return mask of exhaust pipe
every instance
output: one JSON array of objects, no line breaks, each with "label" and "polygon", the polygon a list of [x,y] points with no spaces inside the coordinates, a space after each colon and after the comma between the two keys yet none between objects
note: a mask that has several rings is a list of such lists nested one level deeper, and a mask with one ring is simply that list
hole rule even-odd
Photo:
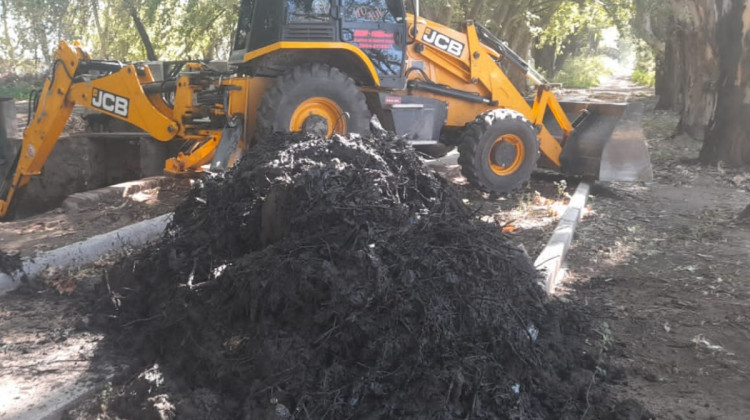
[{"label": "exhaust pipe", "polygon": [[418,22],[420,11],[420,5],[419,0],[412,0],[412,5],[414,9],[414,18],[412,30],[408,31],[413,39],[407,43],[412,44],[417,41],[418,27]]}]

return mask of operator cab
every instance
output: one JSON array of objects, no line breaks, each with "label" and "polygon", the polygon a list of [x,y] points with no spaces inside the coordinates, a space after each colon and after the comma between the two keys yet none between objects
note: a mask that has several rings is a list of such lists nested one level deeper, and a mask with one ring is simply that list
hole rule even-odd
[{"label": "operator cab", "polygon": [[[380,79],[380,86],[388,88],[401,88],[405,87],[404,67],[406,55],[407,25],[403,0],[242,0],[235,40],[230,63],[240,66],[240,71],[255,75],[276,76],[303,61],[307,63],[317,60],[334,65],[342,53],[341,49],[332,43],[342,42],[353,45],[360,49],[371,62]],[[259,58],[258,63],[253,56],[248,62],[245,55],[273,45],[279,42],[312,43],[322,51],[311,55],[307,44],[307,54],[294,55],[295,45],[286,45],[278,51]],[[354,68],[341,63],[341,68]]]}]

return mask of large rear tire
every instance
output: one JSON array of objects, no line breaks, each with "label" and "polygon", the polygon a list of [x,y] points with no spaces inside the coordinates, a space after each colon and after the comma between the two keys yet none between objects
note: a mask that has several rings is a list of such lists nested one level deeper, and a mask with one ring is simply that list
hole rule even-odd
[{"label": "large rear tire", "polygon": [[259,107],[257,119],[258,132],[262,137],[277,132],[292,132],[305,131],[329,137],[333,134],[344,134],[355,133],[366,136],[370,133],[369,124],[371,116],[364,94],[358,89],[354,81],[336,68],[323,64],[316,63],[296,67],[282,76],[277,78],[273,85],[266,91]]},{"label": "large rear tire", "polygon": [[496,109],[482,114],[466,126],[462,135],[459,147],[459,162],[464,176],[471,182],[483,189],[497,193],[505,193],[515,190],[527,182],[536,166],[539,155],[539,143],[534,126],[519,113],[508,109]]}]

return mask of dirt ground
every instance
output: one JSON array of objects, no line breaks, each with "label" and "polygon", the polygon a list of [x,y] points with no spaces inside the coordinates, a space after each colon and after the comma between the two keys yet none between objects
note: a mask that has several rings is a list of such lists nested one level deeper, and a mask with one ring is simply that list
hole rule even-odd
[{"label": "dirt ground", "polygon": [[[606,347],[614,367],[624,369],[628,381],[612,388],[619,396],[639,399],[658,419],[747,419],[750,415],[750,322],[750,221],[739,216],[750,203],[750,168],[728,169],[721,166],[705,167],[695,162],[701,143],[684,135],[674,135],[678,117],[669,112],[654,110],[654,99],[646,97],[647,108],[644,124],[655,172],[655,181],[647,185],[617,184],[597,185],[593,188],[588,212],[578,229],[567,262],[569,267],[561,296],[585,307],[598,327],[591,346]],[[555,226],[542,217],[546,209],[522,194],[503,198],[499,202],[485,199],[478,207],[480,213],[494,217],[501,225],[519,217],[520,228],[510,235],[525,246],[534,257]],[[548,191],[544,196],[555,198],[554,184],[538,178],[529,187],[535,191]],[[521,218],[524,208],[532,212],[532,217]],[[504,211],[496,213],[492,209],[493,204]]]},{"label": "dirt ground", "polygon": [[99,389],[116,374],[122,371],[122,366],[114,354],[104,358],[96,356],[103,334],[89,331],[89,318],[90,308],[84,294],[79,290],[70,295],[61,295],[54,287],[39,290],[21,290],[0,298],[0,419],[40,419],[48,408],[71,398],[75,399],[84,395],[93,383]]},{"label": "dirt ground", "polygon": [[[120,361],[115,352],[109,351],[102,356],[101,342],[103,334],[91,330],[91,287],[112,263],[112,258],[106,258],[83,270],[58,272],[48,271],[38,283],[0,298],[0,419],[37,419],[61,402],[86,396],[92,386],[98,391],[115,376],[119,376],[127,363]],[[70,196],[62,206],[51,211],[20,219],[0,222],[0,250],[29,257],[137,222],[171,212],[190,189],[190,179],[153,179],[147,183],[135,181],[127,188],[106,188]],[[80,131],[82,124],[79,118],[73,118],[66,129],[66,134]],[[66,171],[69,175],[79,168],[74,163]],[[52,169],[65,167],[64,157]],[[67,159],[76,158],[73,152],[67,152]],[[19,129],[23,130],[23,118],[19,118]]]},{"label": "dirt ground", "polygon": [[[121,362],[114,351],[102,351],[99,345],[104,336],[91,328],[91,291],[94,283],[101,281],[102,275],[111,265],[114,257],[106,258],[83,270],[55,272],[47,271],[38,282],[5,296],[0,296],[0,419],[39,419],[47,406],[75,397],[84,396],[93,383],[98,390],[125,368],[126,362]],[[31,257],[40,252],[56,248],[172,211],[190,189],[189,180],[183,179],[140,190],[125,196],[109,193],[77,195],[64,207],[29,218],[0,223],[0,249],[5,252],[18,252],[23,257]]]},{"label": "dirt ground", "polygon": [[[598,185],[593,189],[589,210],[579,228],[568,258],[569,270],[560,296],[584,307],[597,327],[590,338],[592,348],[606,349],[612,368],[625,370],[628,379],[609,387],[623,398],[637,398],[659,419],[744,419],[750,417],[750,279],[750,223],[736,218],[750,202],[750,170],[699,166],[695,161],[701,143],[684,136],[674,136],[677,119],[673,113],[654,110],[650,91],[615,82],[593,92],[594,100],[644,100],[647,105],[644,126],[655,170],[655,181],[647,185],[614,184]],[[126,362],[105,355],[115,353],[96,347],[102,336],[91,331],[92,317],[87,287],[25,289],[0,298],[0,419],[18,418],[28,400],[48,395],[49,390],[72,381],[93,381],[104,386]],[[489,196],[463,184],[455,168],[443,167],[443,171],[458,184],[467,201],[484,221],[501,226],[513,241],[523,245],[533,258],[543,248],[577,181],[547,174],[537,174],[526,189],[504,197]],[[182,191],[170,196],[155,194],[150,206],[126,202],[100,203],[95,210],[72,213],[61,210],[36,219],[0,224],[0,248],[27,253],[35,248],[46,249],[115,226],[118,220],[131,222],[169,210],[180,198]],[[84,273],[76,273],[80,286],[101,278],[109,264],[105,261]],[[593,93],[568,92],[575,97]],[[50,282],[54,286],[59,285],[59,275]]]},{"label": "dirt ground", "polygon": [[[101,189],[102,193],[90,195],[86,193],[73,195],[60,207],[49,212],[22,219],[4,222],[0,222],[0,249],[6,252],[19,252],[22,257],[33,256],[39,252],[57,248],[99,234],[105,233],[121,227],[170,212],[184,197],[191,188],[189,179],[165,180],[157,185],[145,187],[132,194],[125,195],[107,192],[110,188]],[[137,185],[137,181],[128,184]]]},{"label": "dirt ground", "polygon": [[[685,135],[676,135],[678,117],[672,112],[655,110],[653,92],[613,79],[605,86],[588,92],[570,91],[567,96],[570,100],[645,101],[643,125],[656,175],[653,184],[596,184],[592,190],[587,212],[578,228],[568,259],[568,271],[559,295],[585,307],[597,328],[591,340],[592,347],[605,348],[611,357],[612,367],[626,371],[628,380],[612,388],[616,394],[641,401],[658,419],[750,419],[750,271],[750,220],[738,217],[750,203],[750,168],[702,167],[696,161],[702,143]],[[533,258],[543,248],[563,210],[564,195],[571,194],[577,182],[548,174],[536,174],[525,190],[503,197],[491,197],[466,186],[461,186],[467,199],[483,220],[503,226],[514,242],[522,244]],[[463,183],[456,168],[448,168],[447,173],[459,185]]]},{"label": "dirt ground", "polygon": [[580,226],[570,255],[567,297],[588,308],[599,326],[600,340],[606,342],[615,365],[624,368],[629,380],[615,391],[633,397],[641,401],[660,419],[745,419],[750,417],[750,293],[750,223],[737,217],[750,202],[750,170],[699,166],[693,160],[698,154],[700,143],[685,136],[671,136],[677,119],[670,113],[653,111],[653,101],[649,100],[650,107],[644,122],[644,128],[649,139],[656,180],[649,186],[611,185],[595,189],[590,216]]}]

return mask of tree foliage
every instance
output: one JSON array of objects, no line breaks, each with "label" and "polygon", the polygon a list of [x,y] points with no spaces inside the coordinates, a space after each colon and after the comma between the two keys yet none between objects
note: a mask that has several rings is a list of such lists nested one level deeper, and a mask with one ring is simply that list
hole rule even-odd
[{"label": "tree foliage", "polygon": [[[5,48],[0,49],[0,73],[43,68],[50,59],[59,39],[80,40],[94,57],[130,61],[150,59],[210,59],[227,57],[239,7],[239,0],[0,0],[0,11],[3,17],[0,37]],[[563,65],[566,57],[595,50],[601,29],[615,25],[623,31],[629,30],[639,3],[642,10],[652,10],[658,0],[422,0],[422,13],[431,19],[457,27],[465,20],[471,19],[489,28],[522,56],[536,59],[538,65],[551,75]]]},{"label": "tree foliage", "polygon": [[[620,55],[628,42],[635,53],[637,78],[647,84],[653,83],[654,63],[656,67],[656,88],[660,96],[659,106],[677,108],[681,114],[681,128],[693,133],[702,131],[710,119],[717,97],[715,86],[720,83],[716,58],[720,51],[716,44],[716,30],[710,31],[701,22],[714,22],[716,14],[730,9],[729,5],[748,9],[748,0],[421,0],[423,14],[430,19],[459,28],[464,20],[471,19],[487,27],[523,57],[530,58],[550,77],[564,67],[569,75],[577,76],[581,68],[589,69],[602,52],[611,55],[619,52],[600,49],[602,29],[615,26],[621,35]],[[0,74],[38,72],[46,68],[59,40],[80,40],[95,58],[134,61],[155,58],[166,60],[227,58],[239,8],[239,0],[0,0]],[[566,66],[566,61],[573,56],[577,59]],[[517,83],[523,76],[511,74]]]},{"label": "tree foliage", "polygon": [[448,0],[423,0],[423,13],[429,18],[455,26],[467,19],[472,19],[486,26],[501,38],[508,42],[509,46],[521,55],[534,58],[537,66],[549,74],[553,74],[562,67],[566,58],[572,55],[590,54],[597,49],[601,31],[609,27],[617,27],[625,38],[630,35],[631,23],[636,13],[636,2],[645,0]]},{"label": "tree foliage", "polygon": [[[0,0],[0,12],[2,16],[0,23],[0,73],[37,70],[49,63],[59,40],[80,40],[95,57],[131,61],[148,59],[147,45],[154,49],[152,58],[165,59],[211,59],[228,56],[232,31],[235,27],[239,4],[237,0]],[[137,22],[142,23],[143,33],[138,33]]]}]

